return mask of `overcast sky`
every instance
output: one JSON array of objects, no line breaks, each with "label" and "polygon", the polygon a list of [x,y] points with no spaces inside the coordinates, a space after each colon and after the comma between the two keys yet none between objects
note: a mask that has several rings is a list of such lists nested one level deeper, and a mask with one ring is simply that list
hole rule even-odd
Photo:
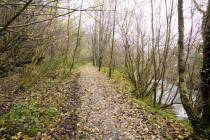
[{"label": "overcast sky", "polygon": [[[149,34],[151,33],[151,9],[150,0],[117,0],[117,24],[121,23],[124,16],[125,10],[130,11],[132,18],[130,18],[128,22],[132,22],[131,24],[134,26],[136,22],[134,18],[135,18],[134,14],[135,15],[139,16],[139,24],[141,24],[142,31],[143,30]],[[184,9],[185,25],[185,29],[186,39],[191,27],[191,23],[195,24],[193,28],[194,34],[196,34],[198,29],[200,29],[200,27],[202,20],[202,15],[199,11],[195,10],[195,7],[192,1],[193,0],[184,0]],[[166,17],[165,0],[153,0],[154,4],[154,13],[156,29],[158,29],[161,24],[162,31],[164,34],[166,23]],[[94,12],[83,12],[82,21],[83,19],[82,26],[83,30],[87,30],[93,29],[92,27],[95,20],[93,17],[94,17]],[[170,6],[172,2],[173,1],[174,3],[173,14],[174,14],[172,22],[172,31],[174,35],[177,34],[177,28],[178,30],[177,23],[177,17],[178,19],[177,10],[177,0],[170,0],[166,0],[168,8],[168,12],[170,10]],[[96,4],[101,5],[99,2],[103,0],[83,0],[83,9],[86,9],[90,7],[94,7]],[[104,0],[106,10],[114,9],[114,0]],[[69,1],[71,8],[76,8],[80,7],[81,3],[82,0],[69,0]],[[207,1],[208,0],[197,0],[197,2],[201,5],[204,10],[206,5]],[[160,7],[161,7],[160,16],[161,21],[160,25],[158,24],[159,20],[158,13]],[[120,32],[118,27],[117,26],[116,32],[116,36],[120,37]],[[192,8],[194,12],[193,21],[192,23],[191,12]],[[73,17],[78,17],[79,12],[75,12],[72,16]],[[66,6],[67,0],[63,0],[63,2],[62,6]],[[135,33],[135,28],[133,26],[133,30],[131,31],[131,35],[134,31]],[[112,18],[112,15],[111,17],[108,18]]]}]

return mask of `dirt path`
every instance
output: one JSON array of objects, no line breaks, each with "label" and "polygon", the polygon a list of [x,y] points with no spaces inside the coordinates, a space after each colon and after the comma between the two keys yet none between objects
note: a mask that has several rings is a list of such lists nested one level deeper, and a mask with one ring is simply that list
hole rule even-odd
[{"label": "dirt path", "polygon": [[156,140],[164,138],[159,134],[160,131],[147,126],[148,113],[136,106],[131,105],[124,95],[117,93],[113,87],[111,83],[106,76],[98,72],[93,66],[87,65],[81,71],[81,76],[78,82],[81,84],[83,92],[85,93],[81,98],[82,105],[78,112],[79,113],[80,121],[78,124],[78,134],[77,139],[111,139],[115,140],[120,139],[127,139],[125,140],[132,139],[130,140],[137,139],[146,139],[150,140],[154,139]]},{"label": "dirt path", "polygon": [[[117,92],[114,87],[115,84],[104,74],[97,71],[97,69],[90,65],[85,65],[79,70],[81,71],[76,70],[69,79],[61,79],[53,80],[46,77],[37,83],[37,84],[31,92],[22,93],[15,96],[11,99],[17,99],[26,103],[26,105],[34,106],[35,111],[31,111],[31,107],[25,112],[35,112],[40,113],[37,118],[38,121],[40,115],[40,124],[45,120],[52,119],[51,116],[43,115],[43,109],[48,108],[56,108],[56,109],[60,115],[60,119],[55,122],[39,128],[49,130],[45,133],[41,134],[37,134],[36,138],[31,139],[54,139],[58,140],[62,139],[69,140],[134,140],[157,140],[161,139],[167,140],[182,139],[189,134],[183,126],[171,120],[164,119],[149,109],[146,109],[142,106],[132,103],[126,95]],[[13,135],[19,134],[19,132],[25,132],[20,137],[31,136],[24,129],[19,130],[19,121],[17,126],[11,123],[12,128],[9,126],[7,130],[2,129],[0,132],[0,140],[2,136],[9,139]],[[10,100],[11,103],[1,107],[0,113],[9,110],[15,100]],[[7,84],[12,80],[8,79],[2,84],[4,89],[11,88],[11,84]],[[31,120],[28,118],[29,122],[26,121],[27,124],[31,124]],[[6,97],[2,99],[7,99],[7,95]],[[38,107],[40,107],[40,111],[39,111]]]}]

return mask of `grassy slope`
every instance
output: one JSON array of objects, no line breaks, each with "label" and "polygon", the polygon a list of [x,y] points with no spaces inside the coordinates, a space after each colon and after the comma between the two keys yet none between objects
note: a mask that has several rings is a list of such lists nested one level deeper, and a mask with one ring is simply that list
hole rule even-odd
[{"label": "grassy slope", "polygon": [[[146,110],[154,113],[158,115],[164,119],[171,121],[169,122],[173,122],[176,124],[184,125],[185,128],[190,132],[192,132],[192,128],[188,120],[180,120],[176,117],[171,108],[165,108],[165,109],[157,107],[156,108],[152,107],[152,101],[149,99],[140,100],[138,99],[133,95],[132,94],[133,89],[134,91],[134,87],[133,87],[131,82],[128,79],[128,78],[124,72],[118,70],[114,70],[112,74],[112,78],[111,79],[116,86],[115,86],[118,91],[119,92],[127,95],[132,102],[133,103],[137,104],[141,106],[146,109]],[[101,71],[102,72],[106,74],[108,73],[108,69],[107,67],[103,67]]]}]

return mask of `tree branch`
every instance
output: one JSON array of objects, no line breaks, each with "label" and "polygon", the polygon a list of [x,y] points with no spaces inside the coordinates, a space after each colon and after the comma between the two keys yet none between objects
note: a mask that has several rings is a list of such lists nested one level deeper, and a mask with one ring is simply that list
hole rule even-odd
[{"label": "tree branch", "polygon": [[197,10],[204,14],[207,12],[201,8],[199,4],[198,4],[196,0],[193,0],[193,4],[194,3]]},{"label": "tree branch", "polygon": [[4,28],[0,28],[0,36],[2,32],[5,31],[12,22],[21,15],[21,14],[29,5],[33,0],[29,0],[17,14],[6,23],[3,27]]}]

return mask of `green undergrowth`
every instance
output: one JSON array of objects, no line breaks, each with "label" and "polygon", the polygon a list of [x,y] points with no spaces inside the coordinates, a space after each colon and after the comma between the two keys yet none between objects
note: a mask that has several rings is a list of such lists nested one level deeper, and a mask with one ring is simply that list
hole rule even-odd
[{"label": "green undergrowth", "polygon": [[[54,60],[50,62],[50,67],[48,71],[49,71],[48,74],[52,74],[50,75],[55,76],[61,78],[68,76],[69,76],[73,73],[72,72],[71,70],[70,72],[71,62],[69,62],[63,63],[63,59],[57,59],[59,60]],[[73,71],[78,69],[85,65],[86,64],[90,62],[88,61],[78,61],[78,62],[74,64]]]},{"label": "green undergrowth", "polygon": [[[112,81],[117,84],[115,84],[115,85],[118,90],[119,91],[126,94],[131,95],[131,94],[134,89],[133,85],[132,84],[128,79],[128,78],[124,72],[116,69],[112,72]],[[108,74],[109,70],[107,67],[102,67],[101,72],[106,73],[104,74]]]},{"label": "green undergrowth", "polygon": [[[122,93],[127,95],[132,103],[137,104],[144,108],[145,109],[149,112],[152,112],[158,115],[162,118],[179,125],[180,124],[184,125],[184,126],[190,133],[192,132],[192,128],[188,119],[180,120],[179,117],[178,119],[174,113],[173,114],[172,108],[168,107],[169,108],[162,108],[158,106],[154,108],[152,105],[153,101],[152,100],[148,98],[144,99],[137,99],[132,93],[133,90],[134,92],[134,87],[127,77],[126,73],[120,70],[115,69],[112,73],[112,77],[111,79],[119,93]],[[109,70],[107,67],[102,67],[101,73],[102,72],[106,74],[107,74]]]},{"label": "green undergrowth", "polygon": [[13,107],[11,109],[8,113],[5,114],[0,117],[0,126],[2,126],[2,128],[1,129],[4,134],[9,135],[8,138],[10,135],[14,135],[20,132],[24,134],[26,134],[30,136],[35,136],[39,133],[41,133],[45,132],[52,126],[52,122],[54,122],[60,118],[61,116],[60,112],[55,108],[49,107],[44,107],[36,106],[32,104],[28,103],[21,103],[17,104]]},{"label": "green undergrowth", "polygon": [[65,94],[55,89],[58,88],[59,90],[59,86],[63,86],[58,79],[52,80],[46,77],[41,79],[39,84],[36,84],[32,87],[26,92],[21,92],[17,98],[13,101],[13,105],[8,112],[0,115],[0,134],[2,138],[9,139],[13,138],[16,139],[20,139],[30,137],[35,137],[39,134],[46,133],[54,129],[57,123],[63,119],[63,114],[60,110],[66,98]]},{"label": "green undergrowth", "polygon": [[74,69],[79,69],[83,66],[91,62],[89,61],[87,61],[83,60],[85,61],[80,61],[74,65]]},{"label": "green undergrowth", "polygon": [[[55,130],[57,125],[65,119],[65,113],[62,112],[62,109],[68,99],[68,95],[63,91],[66,83],[71,80],[74,79],[74,75],[62,76],[58,75],[54,76],[55,75],[52,71],[48,71],[40,77],[30,88],[26,88],[18,93],[14,94],[15,98],[12,102],[12,105],[8,111],[0,114],[0,138],[5,139],[25,139],[37,137],[39,134],[41,138],[45,136],[50,132]],[[80,64],[76,64],[76,68],[72,71],[74,72],[78,68],[85,63]],[[59,70],[56,65],[53,69]],[[47,138],[50,139],[52,138]]]}]

